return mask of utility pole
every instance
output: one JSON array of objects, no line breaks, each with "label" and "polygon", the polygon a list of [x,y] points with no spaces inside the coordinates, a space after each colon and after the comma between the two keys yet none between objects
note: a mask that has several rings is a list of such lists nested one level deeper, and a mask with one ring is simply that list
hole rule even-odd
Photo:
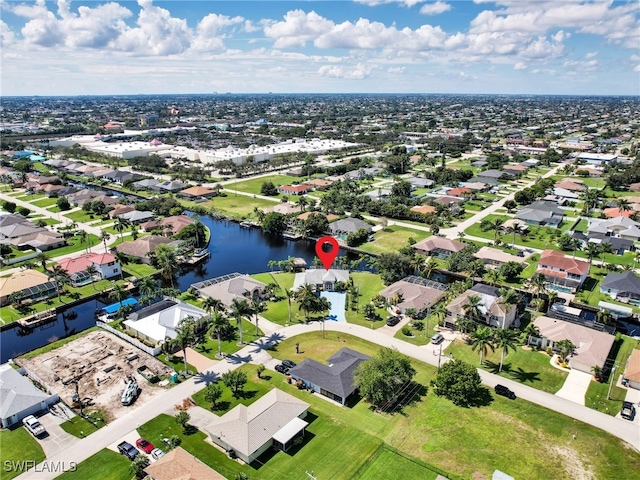
[{"label": "utility pole", "polygon": [[607,400],[610,400],[610,396],[612,388],[612,387],[615,377],[614,373],[615,373],[616,366],[615,365],[612,367],[610,383],[607,396]]},{"label": "utility pole", "polygon": [[437,369],[439,373],[441,363],[442,347],[442,342],[443,344],[442,340],[439,346],[438,362],[438,366]]},{"label": "utility pole", "polygon": [[308,476],[310,480],[317,480],[317,478],[318,477],[314,476],[313,471],[311,472],[305,471],[305,472]]}]

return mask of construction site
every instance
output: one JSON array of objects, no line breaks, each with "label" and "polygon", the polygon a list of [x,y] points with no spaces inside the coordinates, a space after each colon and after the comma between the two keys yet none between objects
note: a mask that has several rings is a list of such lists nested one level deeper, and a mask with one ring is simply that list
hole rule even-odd
[{"label": "construction site", "polygon": [[63,402],[77,411],[83,409],[100,409],[108,421],[118,417],[133,406],[123,405],[122,397],[128,383],[135,381],[139,387],[135,400],[130,404],[134,406],[142,405],[155,395],[164,391],[170,384],[168,378],[175,371],[159,360],[107,332],[101,331],[93,331],[56,349],[28,359],[17,357],[14,362],[29,369],[47,385],[58,392],[60,398]]}]

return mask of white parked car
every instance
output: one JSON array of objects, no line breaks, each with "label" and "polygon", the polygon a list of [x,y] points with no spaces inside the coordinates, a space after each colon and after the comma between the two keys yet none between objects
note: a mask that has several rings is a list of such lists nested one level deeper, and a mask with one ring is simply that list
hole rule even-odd
[{"label": "white parked car", "polygon": [[151,454],[152,458],[157,459],[155,460],[162,458],[165,454],[165,452],[159,448],[154,448],[151,452]]},{"label": "white parked car", "polygon": [[39,422],[37,418],[32,415],[30,415],[21,420],[26,429],[33,435],[37,437],[46,433],[45,427]]}]

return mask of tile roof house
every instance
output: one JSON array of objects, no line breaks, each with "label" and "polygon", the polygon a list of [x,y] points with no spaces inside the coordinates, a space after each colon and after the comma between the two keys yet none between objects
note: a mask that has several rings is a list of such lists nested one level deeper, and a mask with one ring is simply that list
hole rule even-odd
[{"label": "tile roof house", "polygon": [[136,257],[141,258],[142,262],[149,264],[150,260],[148,254],[154,251],[157,246],[161,244],[170,244],[172,240],[165,237],[153,235],[140,238],[134,241],[126,241],[116,246],[115,249],[122,253]]},{"label": "tile roof house", "polygon": [[180,191],[179,194],[182,196],[194,198],[201,197],[210,197],[216,195],[216,191],[202,186],[194,186]]},{"label": "tile roof house", "polygon": [[233,273],[192,284],[191,286],[197,290],[201,296],[219,299],[225,306],[229,307],[235,299],[251,301],[251,299],[258,299],[262,297],[265,286],[267,285],[254,279],[247,275],[242,275],[238,273]]},{"label": "tile roof house", "polygon": [[140,224],[148,221],[155,218],[155,214],[153,212],[149,211],[134,210],[129,212],[123,213],[118,215],[118,217],[128,220],[131,224]]},{"label": "tile roof house", "polygon": [[314,178],[304,182],[304,185],[307,185],[311,187],[316,190],[325,190],[331,186],[334,182],[327,180],[318,178]]},{"label": "tile roof house", "polygon": [[154,220],[141,224],[141,226],[144,231],[148,231],[152,230],[161,226],[172,225],[171,233],[175,234],[181,231],[185,227],[194,223],[194,220],[190,217],[186,215],[175,215],[158,220]]},{"label": "tile roof house", "polygon": [[307,388],[344,405],[349,396],[358,389],[354,384],[354,372],[359,365],[371,357],[345,347],[340,350],[328,359],[326,365],[308,358],[290,370],[289,374],[295,382],[302,381]]},{"label": "tile roof house", "polygon": [[233,450],[237,457],[247,464],[251,463],[270,448],[287,451],[297,438],[303,437],[308,423],[303,420],[310,405],[281,390],[274,388],[249,406],[240,404],[220,417],[211,414],[212,420],[204,428],[209,434],[212,441],[227,451]]},{"label": "tile roof house", "polygon": [[48,409],[48,406],[59,400],[57,393],[46,393],[35,386],[28,377],[24,376],[7,363],[0,365],[0,423],[3,428],[7,428],[13,425],[19,424],[25,417]]},{"label": "tile roof house", "polygon": [[117,204],[114,208],[114,209],[109,212],[109,217],[114,218],[125,213],[131,212],[136,210],[133,206],[121,204]]},{"label": "tile roof house", "polygon": [[596,219],[592,219],[589,224],[587,230],[588,234],[596,233],[628,239],[634,241],[640,240],[640,224],[624,216],[614,218],[605,220]]},{"label": "tile roof house", "polygon": [[300,287],[307,284],[313,285],[326,291],[333,291],[337,282],[347,283],[349,280],[349,270],[331,269],[327,270],[323,269],[310,269],[303,272],[296,273],[295,277],[294,277],[293,290],[296,290]]},{"label": "tile roof house", "polygon": [[429,214],[436,213],[436,209],[434,206],[428,205],[418,205],[411,207],[411,211],[417,212],[423,214]]},{"label": "tile roof house", "polygon": [[571,191],[577,192],[581,192],[587,190],[587,188],[581,181],[566,179],[566,178],[562,180],[555,183],[555,188],[559,188]]},{"label": "tile roof house", "polygon": [[87,284],[96,280],[87,274],[86,269],[90,266],[96,267],[97,273],[97,279],[109,279],[121,275],[121,265],[114,255],[109,253],[89,253],[73,258],[65,258],[57,262],[70,276],[73,287]]},{"label": "tile roof house", "polygon": [[631,354],[626,364],[623,376],[623,380],[626,380],[629,387],[640,390],[640,349],[634,349]]},{"label": "tile roof house", "polygon": [[[438,302],[446,294],[447,286],[438,282],[428,280],[420,277],[410,276],[393,283],[378,293],[391,302],[396,302],[396,306],[403,314],[408,309],[414,309],[418,314],[426,311]],[[400,301],[396,301],[399,297]]]},{"label": "tile roof house", "polygon": [[17,294],[22,296],[22,300],[39,300],[48,298],[56,293],[57,282],[50,280],[45,274],[36,270],[29,269],[16,272],[6,277],[0,277],[0,305],[7,305],[12,294]]},{"label": "tile roof house", "polygon": [[332,214],[325,214],[321,212],[309,211],[302,213],[296,217],[298,220],[302,220],[304,221],[308,219],[310,215],[314,214],[319,215],[325,216],[327,218],[328,222],[331,222],[339,219],[339,216]]},{"label": "tile roof house", "polygon": [[564,211],[561,209],[553,202],[543,201],[538,201],[524,207],[518,212],[516,213],[515,218],[523,221],[531,225],[557,227],[562,223],[564,216]]},{"label": "tile roof house", "polygon": [[447,196],[450,196],[463,198],[466,196],[471,197],[473,194],[472,190],[468,188],[464,187],[457,187],[451,189],[447,192]]},{"label": "tile roof house", "polygon": [[592,367],[597,366],[604,367],[607,358],[615,340],[613,335],[586,327],[581,325],[545,316],[541,316],[535,319],[534,324],[539,330],[540,336],[532,339],[532,343],[543,349],[549,346],[554,349],[557,342],[563,340],[570,340],[576,347],[574,354],[569,359],[570,368],[591,374]]},{"label": "tile roof house", "polygon": [[624,217],[630,217],[638,213],[637,209],[632,206],[630,210],[622,210],[617,207],[612,207],[603,209],[602,213],[609,218]]},{"label": "tile roof house", "polygon": [[469,297],[476,296],[480,298],[479,310],[485,323],[488,325],[500,328],[507,328],[512,324],[516,317],[517,305],[507,305],[502,303],[502,299],[498,288],[482,284],[476,284],[470,289],[464,292],[449,303],[446,308],[447,312],[447,323],[455,324],[458,319],[464,317],[465,313],[464,305],[468,303]]},{"label": "tile roof house", "polygon": [[279,193],[289,195],[302,195],[307,193],[313,190],[311,186],[304,184],[300,185],[283,185],[278,187],[277,190]]},{"label": "tile roof house", "polygon": [[163,343],[167,337],[173,339],[177,337],[176,329],[179,328],[180,322],[188,316],[198,321],[208,316],[207,312],[190,304],[172,300],[166,299],[143,308],[129,315],[123,323],[127,330],[155,345]]},{"label": "tile roof house", "polygon": [[607,295],[616,300],[623,302],[640,303],[640,277],[638,277],[631,271],[618,273],[608,273],[601,284],[600,292]]},{"label": "tile roof house", "polygon": [[446,258],[452,254],[460,251],[465,248],[466,244],[464,243],[438,236],[431,236],[414,244],[412,247],[420,254],[428,256],[434,256],[442,259]]},{"label": "tile roof house", "polygon": [[37,249],[43,251],[51,250],[63,246],[67,244],[66,240],[63,235],[43,229],[40,231],[25,235],[12,239],[9,243],[22,250],[27,249]]},{"label": "tile roof house", "polygon": [[579,288],[584,282],[588,276],[590,266],[589,262],[565,256],[564,253],[552,250],[543,251],[539,260],[536,272],[544,275],[546,282],[550,284],[552,289],[555,286],[565,287],[573,291]]},{"label": "tile roof house", "polygon": [[457,205],[464,202],[464,199],[459,197],[446,195],[437,198],[433,200],[436,204],[437,203],[447,206]]},{"label": "tile roof house", "polygon": [[189,453],[180,446],[167,452],[164,456],[147,466],[143,471],[149,476],[151,480],[226,480],[226,478],[194,456]]},{"label": "tile roof house", "polygon": [[509,254],[501,250],[492,247],[482,246],[473,256],[481,260],[487,265],[499,266],[509,262],[515,262],[521,265],[525,261],[524,257],[521,257]]},{"label": "tile roof house", "polygon": [[372,229],[372,226],[366,222],[357,218],[348,217],[340,220],[338,220],[329,224],[329,229],[332,234],[337,235],[347,235],[351,233],[355,232],[360,229],[364,229],[371,233]]}]

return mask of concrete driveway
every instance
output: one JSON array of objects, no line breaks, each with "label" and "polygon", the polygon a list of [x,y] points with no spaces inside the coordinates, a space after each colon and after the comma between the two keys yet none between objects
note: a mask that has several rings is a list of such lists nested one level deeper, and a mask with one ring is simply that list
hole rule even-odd
[{"label": "concrete driveway", "polygon": [[60,426],[60,424],[68,419],[55,416],[51,413],[47,413],[39,418],[40,423],[46,428],[48,435],[37,439],[44,451],[47,458],[49,458],[66,450],[72,447],[81,440],[80,439],[64,431]]},{"label": "concrete driveway", "polygon": [[593,376],[591,374],[572,369],[569,373],[562,387],[555,395],[580,404],[581,405],[585,405],[585,396]]}]

